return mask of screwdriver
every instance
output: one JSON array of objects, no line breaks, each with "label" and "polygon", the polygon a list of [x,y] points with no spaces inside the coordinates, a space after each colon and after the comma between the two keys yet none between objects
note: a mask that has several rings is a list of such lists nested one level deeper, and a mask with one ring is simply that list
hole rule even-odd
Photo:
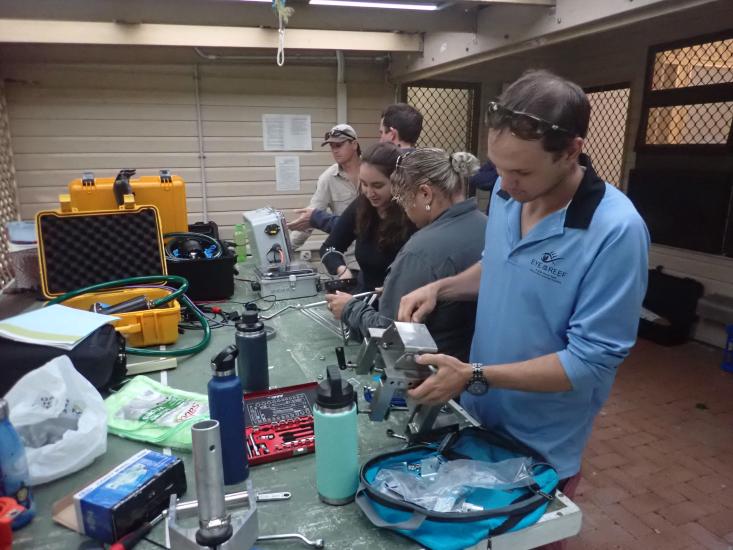
[{"label": "screwdriver", "polygon": [[137,529],[125,535],[114,543],[111,546],[109,550],[130,550],[152,530],[152,528],[167,516],[167,511],[166,509],[152,520],[144,523]]}]

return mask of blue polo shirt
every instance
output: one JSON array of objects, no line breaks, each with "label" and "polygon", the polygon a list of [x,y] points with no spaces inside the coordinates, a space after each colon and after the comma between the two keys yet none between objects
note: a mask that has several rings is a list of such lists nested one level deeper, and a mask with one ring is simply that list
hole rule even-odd
[{"label": "blue polo shirt", "polygon": [[541,220],[525,237],[521,237],[521,204],[496,185],[492,197],[486,232],[476,323],[470,361],[487,365],[518,362],[553,353],[557,354],[573,387],[571,391],[555,393],[526,392],[491,388],[484,396],[461,395],[461,403],[487,426],[507,432],[543,454],[557,469],[561,479],[579,472],[582,452],[591,431],[594,418],[608,397],[618,367],[635,342],[641,304],[646,291],[649,237],[645,224],[633,205],[624,194],[597,176],[587,156],[582,155],[580,161],[587,169],[571,204]]}]

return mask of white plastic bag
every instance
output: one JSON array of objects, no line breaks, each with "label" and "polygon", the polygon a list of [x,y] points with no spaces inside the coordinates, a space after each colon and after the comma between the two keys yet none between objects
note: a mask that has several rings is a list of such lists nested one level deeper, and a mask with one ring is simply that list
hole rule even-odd
[{"label": "white plastic bag", "polygon": [[11,422],[20,435],[25,445],[30,474],[30,485],[37,485],[54,480],[79,470],[89,464],[98,456],[106,452],[107,428],[107,414],[103,399],[91,383],[78,373],[67,356],[60,356],[27,374],[16,383],[5,396],[9,405]]}]

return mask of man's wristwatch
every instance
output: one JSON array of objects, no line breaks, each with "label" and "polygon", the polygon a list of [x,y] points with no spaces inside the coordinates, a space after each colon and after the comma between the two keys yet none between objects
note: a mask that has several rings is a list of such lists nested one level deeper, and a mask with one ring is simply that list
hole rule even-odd
[{"label": "man's wristwatch", "polygon": [[488,390],[490,386],[489,382],[486,379],[483,374],[482,365],[479,363],[471,363],[473,370],[472,375],[466,386],[466,391],[473,395],[479,396],[485,394]]}]

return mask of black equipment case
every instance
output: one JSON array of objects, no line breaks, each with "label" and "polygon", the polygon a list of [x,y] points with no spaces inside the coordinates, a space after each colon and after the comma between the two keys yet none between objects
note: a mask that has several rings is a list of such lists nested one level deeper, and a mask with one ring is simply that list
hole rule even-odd
[{"label": "black equipment case", "polygon": [[689,339],[692,327],[697,318],[696,311],[697,303],[704,291],[703,285],[694,279],[677,277],[663,272],[663,266],[658,266],[654,269],[649,270],[648,289],[642,305],[667,321],[662,323],[640,319],[639,336],[667,346],[681,344]]},{"label": "black equipment case", "polygon": [[203,234],[217,240],[222,250],[222,255],[216,258],[174,259],[168,254],[166,260],[168,273],[184,277],[189,281],[189,288],[186,294],[193,300],[224,300],[230,298],[234,292],[234,276],[236,272],[236,254],[224,241],[220,240],[217,224],[211,221],[206,223],[200,222],[189,225],[189,232]]}]

